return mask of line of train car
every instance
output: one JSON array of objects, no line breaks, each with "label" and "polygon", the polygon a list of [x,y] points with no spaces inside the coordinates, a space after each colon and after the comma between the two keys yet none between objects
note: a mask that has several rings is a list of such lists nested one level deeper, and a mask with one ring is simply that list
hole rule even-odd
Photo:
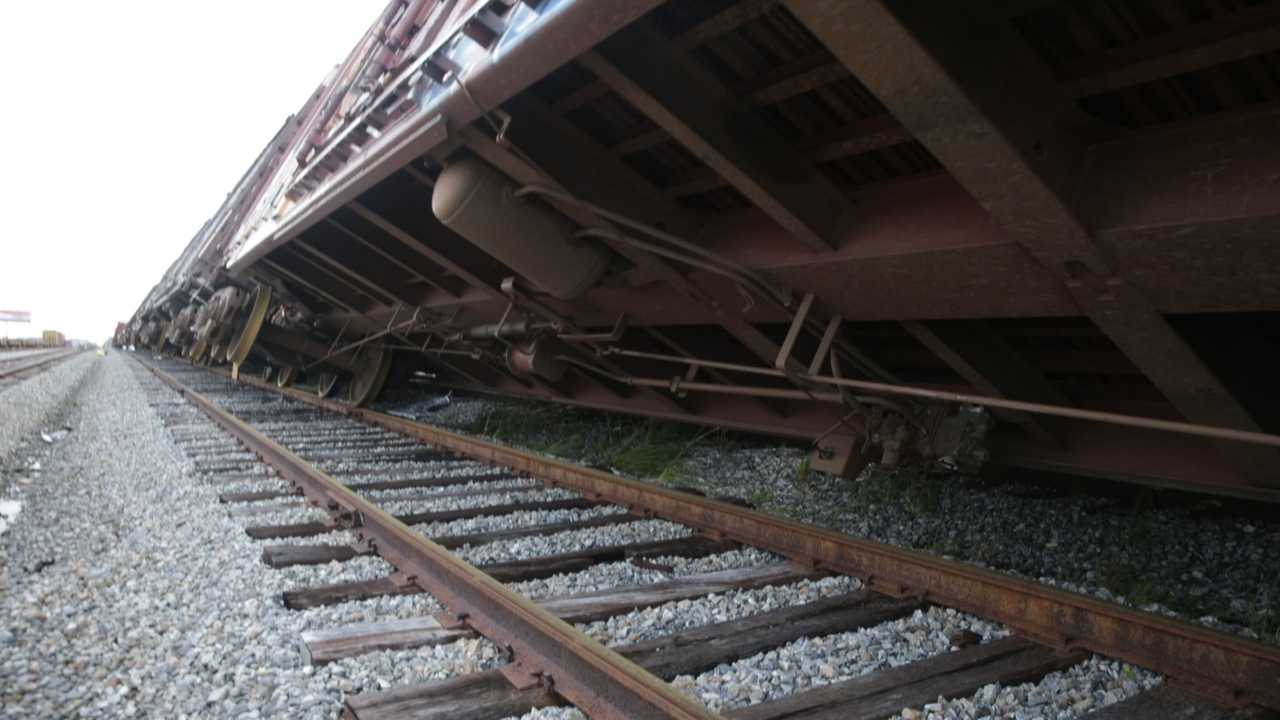
[{"label": "line of train car", "polygon": [[871,461],[970,473],[1001,466],[1280,500],[1280,81],[1280,2],[1172,0],[392,0],[347,57],[278,133],[146,299],[123,331],[129,344],[266,374],[284,386],[306,373],[321,393],[363,404],[387,383],[426,373],[442,388],[499,393],[810,440],[818,468],[853,474]]},{"label": "line of train car", "polygon": [[64,334],[58,331],[44,330],[40,338],[0,338],[0,348],[11,349],[53,347],[63,347],[68,344]]}]

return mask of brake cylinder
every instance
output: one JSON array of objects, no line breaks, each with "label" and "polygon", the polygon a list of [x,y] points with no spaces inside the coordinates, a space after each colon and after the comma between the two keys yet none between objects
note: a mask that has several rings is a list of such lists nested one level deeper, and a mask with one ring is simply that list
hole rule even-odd
[{"label": "brake cylinder", "polygon": [[612,252],[595,239],[572,237],[578,226],[535,196],[515,197],[516,183],[496,168],[477,158],[467,158],[452,163],[440,173],[432,195],[432,209],[437,218],[446,226],[556,297],[567,300],[578,297],[598,283],[612,260]]}]

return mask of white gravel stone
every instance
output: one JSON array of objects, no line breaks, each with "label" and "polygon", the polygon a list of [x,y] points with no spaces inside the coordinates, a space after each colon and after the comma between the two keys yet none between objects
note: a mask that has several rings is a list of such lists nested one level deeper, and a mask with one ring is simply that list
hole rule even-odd
[{"label": "white gravel stone", "polygon": [[[0,458],[10,462],[16,451],[31,447],[31,443],[39,441],[39,430],[53,415],[65,409],[92,367],[104,359],[92,353],[83,353],[54,364],[33,377],[0,390]],[[17,451],[16,457],[24,459],[28,455]]]},{"label": "white gravel stone", "polygon": [[970,630],[982,636],[984,642],[1004,636],[1005,632],[1001,626],[965,613],[934,607],[908,617],[852,632],[798,640],[776,649],[720,666],[696,677],[680,676],[672,680],[672,685],[716,710],[736,708],[830,684],[948,652],[951,646],[946,630]]},{"label": "white gravel stone", "polygon": [[[763,446],[761,439],[740,439],[733,433],[719,430],[704,441],[684,450],[677,475],[662,484],[695,487],[708,495],[743,498],[768,513],[899,546],[935,554],[1280,645],[1280,518],[1242,518],[1218,511],[1212,498],[1196,507],[1149,507],[1160,491],[1150,491],[1138,502],[1010,485],[995,486],[962,477],[920,480],[872,465],[855,481],[814,471],[802,477],[796,471],[806,453],[789,445]],[[501,441],[537,451],[558,441],[564,429],[593,437],[576,445],[574,461],[600,462],[592,447],[608,447],[619,433],[616,418],[595,420],[585,411],[503,400],[454,397],[452,403],[423,420],[459,432],[468,432],[475,420],[502,408],[538,413],[539,421],[530,436]]]},{"label": "white gravel stone", "polygon": [[920,708],[912,708],[922,720],[967,720],[986,717],[1015,718],[1019,720],[1070,720],[1083,717],[1092,711],[1115,703],[1160,685],[1163,679],[1157,674],[1116,661],[1095,656],[1066,670],[1049,674],[1036,683],[1027,683],[1016,686],[988,685],[968,698],[941,698]]},{"label": "white gravel stone", "polygon": [[455,553],[470,563],[477,564],[522,560],[535,557],[580,551],[600,547],[658,541],[690,536],[694,533],[689,528],[670,522],[658,520],[646,520],[630,523],[558,533],[550,536],[538,536],[491,543],[475,547],[460,547]]},{"label": "white gravel stone", "polygon": [[749,546],[742,549],[701,558],[673,557],[653,558],[656,563],[667,565],[673,568],[670,573],[638,567],[627,562],[599,564],[581,572],[557,575],[549,578],[510,584],[512,588],[533,600],[613,588],[628,585],[638,585],[656,582],[676,577],[775,563],[784,560],[779,556]]},{"label": "white gravel stone", "polygon": [[677,601],[577,626],[588,635],[610,646],[641,642],[684,630],[725,622],[852,592],[863,585],[858,579],[846,576],[835,576],[812,581],[806,580],[788,585],[736,590],[708,596]]},{"label": "white gravel stone", "polygon": [[[120,354],[85,357],[83,378],[67,372],[61,378],[72,387],[47,389],[77,403],[61,420],[75,429],[64,441],[42,447],[40,478],[23,491],[24,509],[0,540],[0,692],[6,717],[232,717],[335,718],[346,694],[469,671],[466,645],[354,658],[319,668],[302,666],[297,648],[298,632],[343,624],[431,614],[441,607],[428,595],[382,598],[296,612],[283,609],[280,592],[315,581],[362,577],[389,569],[380,558],[363,558],[341,565],[274,570],[261,563],[261,543],[246,536],[216,497],[224,488],[204,482],[174,443],[141,389],[159,384]],[[475,670],[498,662],[479,647]]]}]

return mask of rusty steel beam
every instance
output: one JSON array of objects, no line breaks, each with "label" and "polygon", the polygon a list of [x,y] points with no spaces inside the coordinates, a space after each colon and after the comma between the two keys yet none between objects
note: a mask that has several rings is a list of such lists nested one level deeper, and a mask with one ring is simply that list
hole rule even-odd
[{"label": "rusty steel beam", "polygon": [[356,243],[362,246],[369,252],[380,257],[399,268],[421,283],[429,286],[445,294],[449,300],[456,300],[458,295],[438,282],[429,278],[419,270],[409,265],[340,223],[330,218],[326,218],[324,222],[328,226],[334,229]]},{"label": "rusty steel beam", "polygon": [[502,648],[509,648],[513,656],[507,675],[514,682],[524,679],[535,685],[541,676],[553,681],[556,692],[593,717],[622,720],[634,718],[711,720],[720,716],[481,571],[399,521],[388,512],[326,474],[158,368],[144,362],[150,370],[305,493],[310,503],[333,511],[344,525],[373,547],[411,581],[443,603],[457,617]]},{"label": "rusty steel beam", "polygon": [[[778,352],[777,344],[745,319],[714,301],[700,288],[661,259],[628,245],[610,243],[611,247],[636,264],[652,269],[658,277],[669,284],[675,292],[688,301],[692,309],[725,328],[735,339],[759,357],[770,362]],[[559,187],[560,177],[548,177],[538,168],[533,167],[515,154],[473,128],[463,128],[460,133],[471,149],[522,185],[536,185],[547,181]],[[547,195],[548,202],[583,227],[612,228],[610,224],[585,208]],[[571,193],[585,191],[579,186],[584,178],[568,175],[562,179],[570,186],[564,188]],[[602,182],[612,184],[612,178],[605,172],[594,176]]]},{"label": "rusty steel beam", "polygon": [[[784,0],[784,4],[873,92],[1036,261],[1067,287],[1077,305],[1130,358],[1184,416],[1193,422],[1257,432],[1257,424],[1169,325],[1149,299],[1100,248],[1070,201],[1085,172],[1089,149],[1081,139],[1053,122],[1042,108],[1026,100],[1016,84],[997,81],[1003,75],[991,57],[970,51],[972,38],[983,36],[981,13],[967,14],[968,2],[869,0]],[[1280,451],[1214,440],[1215,447],[1256,485],[1280,488]]]},{"label": "rusty steel beam", "polygon": [[434,249],[430,244],[416,237],[360,203],[353,201],[347,204],[348,209],[383,233],[415,251],[464,281],[470,286],[481,291],[493,299],[504,302],[508,299],[502,292],[443,254]]},{"label": "rusty steel beam", "polygon": [[[891,115],[885,114],[858,121],[850,125],[806,137],[794,143],[794,147],[813,162],[819,163],[859,154],[911,141],[915,137]],[[610,147],[607,152],[614,157],[623,157],[659,145],[672,139],[671,135],[659,127]],[[720,186],[728,185],[727,181],[720,179]]]},{"label": "rusty steel beam", "polygon": [[777,0],[744,0],[702,22],[678,36],[675,42],[680,48],[688,50],[695,48],[731,31],[761,15],[771,11],[778,5]]},{"label": "rusty steel beam", "polygon": [[679,236],[694,237],[701,229],[701,218],[695,213],[666,198],[645,177],[610,152],[577,126],[555,113],[531,93],[522,93],[503,106],[515,119],[505,136],[550,177],[578,197],[647,224],[664,226]]},{"label": "rusty steel beam", "polygon": [[1273,3],[1258,5],[1202,22],[1084,56],[1063,64],[1058,73],[1064,85],[1073,97],[1080,98],[1101,94],[1202,69],[1280,49],[1280,6]]},{"label": "rusty steel beam", "polygon": [[797,143],[797,148],[814,162],[819,163],[872,151],[913,140],[914,136],[891,115],[886,114],[865,119],[835,130],[810,136]]},{"label": "rusty steel beam", "polygon": [[732,88],[733,92],[751,105],[769,105],[849,77],[849,70],[828,52],[824,50],[796,60],[752,78]]},{"label": "rusty steel beam", "polygon": [[241,380],[316,406],[342,411],[370,424],[417,439],[432,446],[511,468],[553,484],[664,518],[838,572],[863,578],[872,588],[897,596],[920,596],[937,603],[999,621],[1047,644],[1086,649],[1167,674],[1213,695],[1275,707],[1280,705],[1280,649],[1252,640],[972,566],[759,513],[741,507],[694,496],[496,445],[372,410],[353,408],[297,391],[282,390],[248,377]]},{"label": "rusty steel beam", "polygon": [[295,254],[312,256],[344,284],[353,287],[352,282],[364,289],[363,294],[373,294],[380,303],[387,304],[406,303],[411,306],[418,305],[417,300],[404,295],[397,289],[391,289],[376,282],[358,272],[346,264],[307,243],[305,239],[291,244],[287,249],[295,252]]},{"label": "rusty steel beam", "polygon": [[716,171],[805,245],[816,251],[830,250],[829,239],[847,204],[837,191],[774,131],[700,65],[653,28],[634,24],[625,40],[639,45],[639,54],[620,66],[595,50],[582,54],[577,61],[610,86],[615,92]]}]

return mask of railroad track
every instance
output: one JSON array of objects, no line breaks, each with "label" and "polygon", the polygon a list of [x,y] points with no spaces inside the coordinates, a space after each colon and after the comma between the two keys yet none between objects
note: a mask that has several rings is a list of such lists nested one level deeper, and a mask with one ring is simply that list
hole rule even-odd
[{"label": "railroad track", "polygon": [[[268,385],[166,360],[147,366],[182,396],[160,393],[152,402],[207,481],[224,485],[229,512],[246,518],[314,508],[328,515],[322,520],[250,526],[249,534],[264,541],[263,561],[275,567],[340,562],[377,554],[396,569],[382,578],[299,588],[284,593],[285,604],[296,609],[378,596],[426,593],[444,608],[433,616],[338,627],[302,634],[305,661],[318,664],[377,650],[430,646],[483,636],[501,651],[506,664],[434,682],[354,695],[345,704],[348,718],[516,717],[538,706],[569,703],[596,718],[696,718],[721,717],[664,681],[701,672],[793,642],[919,617],[926,607],[975,615],[1006,625],[1014,633],[985,642],[973,633],[954,633],[947,646],[916,661],[727,711],[729,718],[884,718],[946,698],[965,698],[992,684],[1015,685],[1079,664],[1094,652],[1166,674],[1168,682],[1094,713],[1094,717],[1266,718],[1280,706],[1280,652],[1275,647],[968,566],[767,516],[742,507],[653,486]],[[740,589],[782,585],[832,574],[850,576],[850,592],[607,648],[575,627],[641,609]],[[677,573],[657,582],[531,600],[513,589],[517,584],[624,560],[644,570],[670,571],[685,558],[707,557],[749,545],[784,557],[783,561],[702,573]],[[656,518],[678,524],[677,530],[655,539],[557,553],[560,539],[591,528],[621,528]],[[484,548],[533,540],[540,553],[470,565],[460,557]],[[483,519],[523,513],[533,521],[483,529]],[[313,543],[346,530],[352,542]],[[476,520],[482,528],[461,534],[449,529]]]},{"label": "railroad track", "polygon": [[11,357],[7,354],[0,354],[0,390],[27,379],[48,366],[81,352],[74,349],[55,349],[39,351],[16,351],[17,357]]}]

